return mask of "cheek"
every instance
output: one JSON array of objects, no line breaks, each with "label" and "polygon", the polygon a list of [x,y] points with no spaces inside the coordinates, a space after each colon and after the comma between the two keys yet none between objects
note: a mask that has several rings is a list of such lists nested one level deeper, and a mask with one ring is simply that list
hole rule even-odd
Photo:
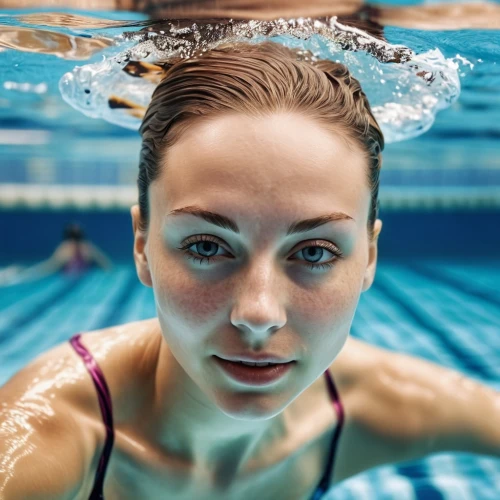
[{"label": "cheek", "polygon": [[225,295],[223,289],[215,287],[211,282],[196,278],[196,274],[183,269],[182,265],[171,263],[155,267],[153,279],[156,302],[163,315],[169,318],[169,322],[176,322],[179,326],[195,328],[201,325],[207,325],[216,314],[219,308],[224,307]]},{"label": "cheek", "polygon": [[362,289],[362,271],[361,266],[346,266],[342,269],[338,269],[337,275],[333,274],[322,287],[313,289],[306,293],[303,289],[297,290],[296,295],[293,299],[294,307],[289,320],[297,326],[310,354],[311,359],[315,359],[315,365],[320,366],[324,369],[331,364],[340,352],[349,334]]},{"label": "cheek", "polygon": [[294,306],[293,310],[299,320],[304,321],[315,330],[336,329],[350,324],[359,301],[362,284],[362,274],[359,266],[345,266],[342,268],[334,269],[329,277],[325,279],[324,285],[317,287],[313,287],[309,290],[302,288],[296,288],[296,294],[292,299]]},{"label": "cheek", "polygon": [[222,293],[212,284],[207,283],[206,285],[200,280],[193,279],[190,275],[186,274],[178,281],[174,282],[169,290],[170,303],[176,315],[182,317],[185,323],[200,324],[208,324],[213,317],[216,316],[219,309],[224,307],[226,294]]}]

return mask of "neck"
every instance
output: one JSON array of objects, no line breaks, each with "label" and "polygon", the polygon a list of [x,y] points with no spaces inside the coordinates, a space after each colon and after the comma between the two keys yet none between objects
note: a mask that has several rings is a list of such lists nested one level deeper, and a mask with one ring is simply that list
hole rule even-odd
[{"label": "neck", "polygon": [[290,426],[285,412],[280,410],[274,417],[264,420],[236,419],[225,414],[202,390],[185,371],[175,358],[162,338],[156,364],[154,398],[151,415],[153,438],[165,452],[186,461],[192,468],[206,472],[222,481],[231,481],[235,476],[258,467],[259,459],[266,449],[272,449],[273,443],[282,442],[288,433]]}]

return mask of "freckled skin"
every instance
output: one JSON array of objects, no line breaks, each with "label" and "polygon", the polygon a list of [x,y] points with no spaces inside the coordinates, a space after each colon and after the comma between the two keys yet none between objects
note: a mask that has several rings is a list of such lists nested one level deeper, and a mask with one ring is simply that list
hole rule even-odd
[{"label": "freckled skin", "polygon": [[[154,287],[158,316],[168,348],[163,350],[165,373],[159,370],[158,377],[167,381],[175,373],[176,386],[184,389],[174,405],[183,415],[190,448],[205,456],[216,444],[220,449],[233,448],[236,440],[244,435],[241,453],[265,432],[269,432],[280,420],[280,413],[324,372],[337,356],[346,341],[360,294],[371,286],[376,264],[376,244],[370,245],[366,228],[370,198],[366,177],[366,161],[362,153],[340,135],[301,115],[289,113],[256,118],[239,115],[226,115],[194,123],[168,151],[161,175],[150,187],[150,217],[148,233],[144,236],[136,232],[136,262],[142,283]],[[253,391],[230,384],[215,367],[211,355],[255,350],[260,345],[264,350],[292,357],[298,361],[285,383],[266,390]],[[218,238],[217,258],[207,265],[191,261],[178,249],[189,236],[209,234]],[[332,241],[344,254],[330,270],[310,270],[302,250],[315,241]],[[195,204],[235,219],[240,229],[239,236],[188,215],[165,217],[172,209]],[[284,237],[290,222],[336,211],[344,211],[355,220],[331,223],[304,234]],[[326,249],[320,262],[330,261],[336,257]],[[186,410],[183,399],[199,403]],[[381,222],[377,220],[376,235],[381,230]],[[131,212],[137,224],[138,211]]]}]

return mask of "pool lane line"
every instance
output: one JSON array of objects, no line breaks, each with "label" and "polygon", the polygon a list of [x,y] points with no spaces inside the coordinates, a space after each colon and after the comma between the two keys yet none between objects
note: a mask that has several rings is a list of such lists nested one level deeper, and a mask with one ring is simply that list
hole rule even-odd
[{"label": "pool lane line", "polygon": [[498,380],[498,374],[493,372],[485,365],[477,362],[470,354],[468,350],[462,349],[457,345],[457,341],[452,331],[446,329],[433,322],[433,318],[426,313],[421,311],[418,303],[396,292],[394,285],[389,285],[385,279],[378,274],[372,285],[374,290],[385,295],[402,309],[414,323],[430,334],[434,335],[444,348],[458,360],[462,366],[465,365],[466,369],[484,380],[494,381]]},{"label": "pool lane line", "polygon": [[68,282],[64,283],[56,292],[48,296],[34,307],[26,311],[24,314],[18,315],[7,327],[0,331],[0,347],[5,340],[10,340],[10,336],[14,334],[16,329],[22,328],[37,320],[42,313],[52,306],[56,305],[63,298],[69,294],[74,292],[80,288],[85,280],[83,276],[68,278]]},{"label": "pool lane line", "polygon": [[463,292],[472,296],[476,299],[478,298],[500,309],[500,297],[495,297],[494,295],[483,288],[479,288],[457,277],[455,277],[437,268],[430,269],[429,267],[423,264],[413,264],[405,264],[405,267],[410,269],[415,272],[431,279],[434,281],[438,280],[454,289],[458,289]]}]

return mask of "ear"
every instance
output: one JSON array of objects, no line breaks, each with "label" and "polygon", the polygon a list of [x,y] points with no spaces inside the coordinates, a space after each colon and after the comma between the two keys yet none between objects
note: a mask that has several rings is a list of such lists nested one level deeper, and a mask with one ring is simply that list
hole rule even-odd
[{"label": "ear", "polygon": [[379,219],[377,219],[374,224],[374,233],[373,240],[369,244],[369,255],[368,264],[366,269],[364,278],[363,283],[362,292],[367,291],[371,286],[374,280],[376,270],[378,250],[378,237],[382,229],[382,221]]},{"label": "ear", "polygon": [[147,257],[145,250],[147,239],[147,233],[140,229],[140,224],[141,217],[139,207],[137,204],[131,207],[131,212],[134,240],[133,254],[137,273],[139,279],[145,286],[152,287],[152,281]]}]

